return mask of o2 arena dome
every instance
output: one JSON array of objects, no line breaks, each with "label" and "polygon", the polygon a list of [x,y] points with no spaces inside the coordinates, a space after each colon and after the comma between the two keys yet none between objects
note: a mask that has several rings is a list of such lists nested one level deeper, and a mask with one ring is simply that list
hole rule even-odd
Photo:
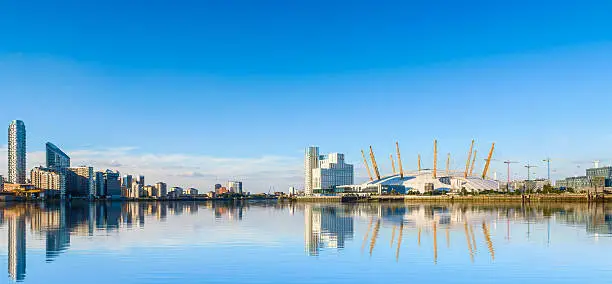
[{"label": "o2 arena dome", "polygon": [[[490,151],[483,170],[482,175],[478,176],[473,175],[476,152],[473,153],[474,141],[472,141],[466,166],[465,171],[451,171],[449,167],[450,155],[446,164],[446,170],[443,171],[434,169],[420,169],[416,171],[408,172],[403,170],[398,142],[396,143],[397,153],[397,163],[399,167],[399,171],[395,171],[395,161],[392,159],[393,174],[386,176],[380,176],[372,148],[370,146],[370,159],[372,163],[373,175],[364,152],[362,151],[364,161],[370,180],[365,183],[357,185],[338,186],[339,192],[354,193],[378,193],[394,191],[398,193],[407,193],[411,191],[415,191],[419,193],[424,193],[433,191],[454,192],[460,192],[464,190],[469,192],[492,191],[500,190],[498,181],[487,178],[487,174],[494,149],[495,143],[492,144]],[[437,141],[434,141],[434,168],[437,168]],[[419,157],[419,169],[420,167],[420,155]]]}]

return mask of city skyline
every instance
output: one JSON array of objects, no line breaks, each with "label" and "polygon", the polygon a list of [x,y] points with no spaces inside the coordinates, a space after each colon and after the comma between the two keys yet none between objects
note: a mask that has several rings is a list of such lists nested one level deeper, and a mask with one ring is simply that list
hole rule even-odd
[{"label": "city skyline", "polygon": [[[303,148],[311,144],[345,153],[347,163],[354,164],[356,183],[368,178],[360,160],[360,150],[372,144],[381,157],[393,153],[395,140],[403,144],[405,168],[414,170],[418,153],[431,168],[431,140],[441,140],[440,153],[452,153],[451,168],[462,168],[470,139],[476,139],[479,153],[484,153],[490,141],[498,144],[490,172],[502,179],[506,171],[503,160],[522,161],[513,170],[517,178],[527,178],[523,163],[539,164],[533,171],[537,177],[546,178],[543,159],[551,158],[552,180],[582,174],[594,159],[605,165],[612,163],[611,136],[606,133],[612,85],[607,76],[612,70],[612,37],[608,30],[612,20],[605,12],[612,4],[600,0],[597,5],[566,3],[547,4],[518,1],[503,4],[485,3],[447,3],[444,10],[430,2],[379,3],[374,10],[365,3],[329,3],[323,11],[313,2],[294,4],[280,2],[273,5],[249,3],[195,3],[190,7],[156,3],[143,12],[139,4],[112,2],[101,4],[85,3],[83,7],[35,1],[29,4],[14,2],[0,10],[0,25],[7,27],[0,48],[0,95],[8,106],[0,115],[0,123],[20,119],[27,123],[28,170],[44,163],[45,142],[52,142],[71,155],[72,164],[116,169],[123,173],[143,174],[152,179],[201,189],[226,180],[243,180],[252,192],[287,190],[290,186],[303,187]],[[0,172],[8,178],[6,159],[0,159]],[[381,171],[391,172],[390,163],[380,163]],[[7,144],[0,142],[0,155],[6,155]],[[81,9],[95,9],[96,13],[81,13]]]}]

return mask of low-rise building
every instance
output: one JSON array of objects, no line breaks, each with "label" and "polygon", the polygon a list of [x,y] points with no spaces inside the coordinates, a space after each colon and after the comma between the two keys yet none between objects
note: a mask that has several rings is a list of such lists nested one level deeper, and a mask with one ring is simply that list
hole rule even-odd
[{"label": "low-rise building", "polygon": [[37,188],[42,190],[46,192],[48,191],[48,195],[59,195],[65,192],[64,183],[64,179],[61,173],[47,168],[40,167],[36,167],[32,169],[30,175],[31,179],[31,183]]},{"label": "low-rise building", "polygon": [[187,188],[186,194],[189,195],[193,196],[198,195],[198,189],[193,188],[189,188],[188,190]]},{"label": "low-rise building", "polygon": [[80,167],[74,167],[68,168],[66,181],[67,183],[67,192],[72,196],[87,196],[91,197],[95,196],[94,174],[93,167],[82,166]]},{"label": "low-rise building", "polygon": [[172,190],[170,191],[174,192],[174,195],[178,197],[179,196],[183,195],[184,194],[184,190],[180,187],[172,187]]},{"label": "low-rise building", "polygon": [[144,195],[145,195],[148,197],[157,197],[157,188],[154,186],[150,185],[146,185],[145,187],[144,185],[143,191]]}]

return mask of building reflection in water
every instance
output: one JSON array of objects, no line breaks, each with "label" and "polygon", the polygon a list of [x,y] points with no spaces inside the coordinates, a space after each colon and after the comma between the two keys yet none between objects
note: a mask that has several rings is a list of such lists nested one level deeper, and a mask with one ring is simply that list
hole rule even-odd
[{"label": "building reflection in water", "polygon": [[321,248],[336,248],[340,249],[345,247],[345,241],[353,239],[353,228],[354,224],[353,217],[345,214],[342,206],[324,205],[306,204],[304,209],[305,221],[305,248],[309,255],[318,255]]},{"label": "building reflection in water", "polygon": [[[327,204],[305,203],[249,202],[74,202],[68,203],[0,203],[0,222],[8,231],[8,275],[12,280],[23,281],[26,277],[26,237],[28,233],[44,240],[46,261],[51,262],[70,250],[71,240],[74,236],[97,237],[99,233],[118,232],[130,227],[143,228],[147,221],[166,222],[169,216],[198,214],[199,218],[208,214],[218,222],[241,222],[250,209],[290,212],[292,216],[297,212],[304,211],[304,249],[308,255],[317,256],[327,250],[344,250],[355,236],[355,223],[363,223],[365,231],[359,237],[362,253],[372,255],[377,253],[377,247],[391,248],[396,261],[401,258],[401,246],[409,242],[431,251],[432,262],[436,263],[444,257],[443,248],[450,248],[452,239],[460,239],[468,261],[473,261],[479,253],[487,255],[492,260],[496,260],[495,246],[498,241],[510,242],[542,233],[542,226],[548,226],[546,239],[549,244],[554,238],[551,234],[550,225],[577,228],[593,236],[612,236],[612,208],[603,204],[561,204],[474,205],[468,204],[426,205],[397,203],[377,204]],[[272,220],[249,220],[255,222],[273,222],[277,215],[268,214]],[[512,231],[511,224],[518,224]]]},{"label": "building reflection in water", "polygon": [[[406,235],[414,237],[414,242],[420,247],[427,237],[427,242],[430,246],[433,264],[438,262],[440,245],[450,249],[452,237],[463,239],[466,249],[467,258],[474,262],[474,257],[480,253],[486,254],[493,262],[496,258],[494,233],[491,231],[499,224],[508,224],[499,230],[506,230],[507,236],[500,236],[507,241],[513,239],[530,238],[536,225],[547,225],[546,238],[549,244],[551,238],[550,221],[562,226],[583,227],[586,233],[592,235],[612,235],[612,207],[608,207],[604,204],[518,204],[514,205],[508,204],[475,205],[469,204],[418,204],[390,203],[385,204],[331,205],[303,204],[305,250],[309,255],[318,256],[323,248],[344,248],[345,241],[353,238],[353,220],[361,219],[367,228],[363,235],[361,246],[362,253],[374,254],[380,235],[391,237],[383,243],[390,244],[395,253],[395,258],[399,261],[402,242],[411,241],[406,239]],[[516,236],[511,237],[510,223],[527,224],[527,233],[516,231]],[[414,234],[406,234],[413,230]]]}]

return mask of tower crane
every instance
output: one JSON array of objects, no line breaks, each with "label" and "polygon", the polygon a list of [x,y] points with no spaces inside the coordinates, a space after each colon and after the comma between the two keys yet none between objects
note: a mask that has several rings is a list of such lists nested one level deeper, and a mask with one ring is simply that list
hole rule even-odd
[{"label": "tower crane", "polygon": [[507,192],[509,192],[509,188],[511,179],[510,165],[513,163],[519,163],[517,162],[508,160],[503,162],[506,164],[507,164]]}]

